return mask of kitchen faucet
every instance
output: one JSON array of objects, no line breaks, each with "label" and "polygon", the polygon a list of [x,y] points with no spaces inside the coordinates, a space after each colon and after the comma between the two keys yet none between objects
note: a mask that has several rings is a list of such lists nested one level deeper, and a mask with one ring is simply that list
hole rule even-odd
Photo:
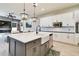
[{"label": "kitchen faucet", "polygon": [[36,25],[36,33],[37,35],[40,30],[41,32],[41,28],[39,24],[37,27]]}]

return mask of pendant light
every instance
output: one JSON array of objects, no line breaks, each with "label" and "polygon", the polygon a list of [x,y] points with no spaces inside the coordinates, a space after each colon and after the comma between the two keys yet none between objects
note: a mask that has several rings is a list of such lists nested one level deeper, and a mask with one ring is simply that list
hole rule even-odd
[{"label": "pendant light", "polygon": [[37,6],[37,4],[35,3],[33,3],[34,11],[34,17],[32,18],[34,23],[35,21],[36,23],[37,18],[35,14],[37,13],[35,11],[37,10],[35,10]]},{"label": "pendant light", "polygon": [[28,18],[28,14],[24,11],[26,11],[25,6],[25,2],[24,5],[23,13],[21,13],[21,16],[22,20],[27,20]]}]

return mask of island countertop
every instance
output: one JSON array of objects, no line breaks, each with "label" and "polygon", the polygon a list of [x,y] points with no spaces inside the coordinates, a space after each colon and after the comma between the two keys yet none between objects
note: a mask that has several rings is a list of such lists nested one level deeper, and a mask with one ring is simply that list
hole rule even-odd
[{"label": "island countertop", "polygon": [[[29,32],[25,33],[20,33],[14,34],[10,34],[9,37],[13,38],[23,43],[26,43],[37,39],[40,38],[48,37],[51,33],[49,32],[40,32],[37,34],[34,32]],[[42,44],[48,41],[50,39],[41,39],[41,44]]]}]

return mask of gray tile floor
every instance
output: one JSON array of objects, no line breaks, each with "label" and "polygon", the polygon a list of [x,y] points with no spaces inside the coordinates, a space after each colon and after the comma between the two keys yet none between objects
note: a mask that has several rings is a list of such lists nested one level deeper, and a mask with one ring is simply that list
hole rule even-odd
[{"label": "gray tile floor", "polygon": [[[79,47],[65,44],[57,42],[54,42],[54,47],[51,49],[58,51],[59,51],[61,56],[79,56]],[[8,56],[9,55],[8,50],[8,43],[4,41],[6,40],[6,34],[0,34],[0,56]]]}]

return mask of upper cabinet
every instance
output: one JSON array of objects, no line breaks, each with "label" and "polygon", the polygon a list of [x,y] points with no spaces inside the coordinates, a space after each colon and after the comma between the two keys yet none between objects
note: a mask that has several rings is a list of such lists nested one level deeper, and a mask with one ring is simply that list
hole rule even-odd
[{"label": "upper cabinet", "polygon": [[79,10],[75,10],[73,13],[74,18],[76,22],[78,21],[79,23]]}]

